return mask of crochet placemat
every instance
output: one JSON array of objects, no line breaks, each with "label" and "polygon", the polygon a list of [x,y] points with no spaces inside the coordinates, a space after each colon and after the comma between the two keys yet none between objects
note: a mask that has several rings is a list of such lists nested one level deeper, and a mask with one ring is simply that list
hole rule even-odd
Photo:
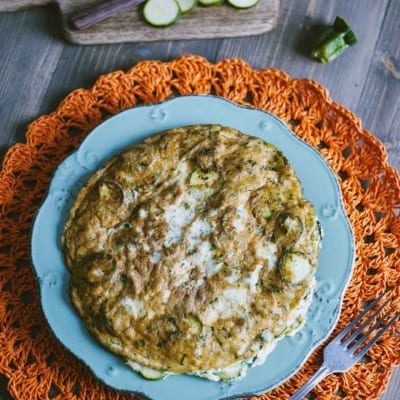
[{"label": "crochet placemat", "polygon": [[[347,212],[353,227],[357,245],[356,264],[353,278],[345,296],[341,318],[337,329],[341,328],[357,315],[366,301],[373,299],[385,288],[393,287],[394,295],[400,296],[400,260],[399,256],[400,228],[400,177],[398,172],[388,165],[386,150],[376,138],[362,128],[359,119],[347,109],[331,100],[326,89],[314,81],[303,79],[292,79],[282,71],[270,69],[254,70],[241,59],[224,60],[213,64],[198,56],[184,56],[171,62],[147,61],[140,62],[127,72],[117,71],[100,77],[91,89],[79,89],[72,92],[53,113],[39,118],[28,127],[25,144],[17,144],[7,151],[0,177],[0,372],[8,378],[8,390],[17,399],[132,399],[132,396],[112,391],[96,380],[84,366],[60,345],[52,335],[40,311],[34,278],[30,264],[30,230],[33,217],[45,193],[53,171],[57,164],[81,142],[85,135],[107,116],[141,103],[159,102],[175,95],[212,93],[242,104],[253,106],[273,113],[286,122],[294,132],[320,151],[339,176]],[[334,375],[323,381],[313,392],[317,400],[356,399],[375,399],[384,390],[394,366],[400,364],[400,336],[394,326],[360,363],[348,373]],[[284,385],[261,397],[270,400],[285,400],[314,372],[321,361],[321,351],[317,350],[300,371]]]}]

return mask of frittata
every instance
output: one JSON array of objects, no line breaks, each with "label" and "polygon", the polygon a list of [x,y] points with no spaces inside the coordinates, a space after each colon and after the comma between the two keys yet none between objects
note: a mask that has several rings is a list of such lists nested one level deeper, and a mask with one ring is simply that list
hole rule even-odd
[{"label": "frittata", "polygon": [[92,176],[80,191],[70,211],[62,239],[65,260],[70,272],[70,297],[77,311],[93,336],[111,351],[122,356],[131,367],[150,379],[157,379],[172,374],[194,374],[215,380],[229,380],[243,377],[248,366],[262,363],[279,339],[302,328],[313,293],[321,239],[321,232],[314,208],[303,196],[300,183],[293,169],[280,150],[259,138],[246,135],[234,129],[215,125],[200,125],[174,129],[160,133],[132,146],[113,158]]}]

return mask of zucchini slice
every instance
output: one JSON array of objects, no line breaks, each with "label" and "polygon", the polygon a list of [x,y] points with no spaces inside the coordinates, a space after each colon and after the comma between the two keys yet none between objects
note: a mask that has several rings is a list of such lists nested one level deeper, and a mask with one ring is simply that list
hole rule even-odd
[{"label": "zucchini slice", "polygon": [[300,237],[304,229],[303,222],[299,217],[294,215],[290,213],[285,212],[278,217],[276,221],[274,233],[276,237],[282,237],[287,245],[292,244],[296,242]]},{"label": "zucchini slice", "polygon": [[279,261],[279,268],[280,274],[283,280],[288,283],[292,285],[296,285],[302,283],[310,274],[312,270],[312,266],[309,261],[302,253],[296,252],[288,252],[283,255]]},{"label": "zucchini slice", "polygon": [[236,8],[243,9],[254,7],[258,2],[260,0],[228,0],[228,3],[234,7]]},{"label": "zucchini slice", "polygon": [[242,373],[246,370],[246,366],[243,362],[224,368],[223,370],[216,372],[216,375],[223,381],[230,381],[235,380],[241,377]]},{"label": "zucchini slice", "polygon": [[176,0],[178,3],[182,14],[185,14],[191,12],[197,5],[198,0]]},{"label": "zucchini slice", "polygon": [[158,27],[166,27],[171,25],[175,23],[179,18],[181,14],[180,6],[176,0],[148,0],[145,5],[143,11],[145,20],[153,26]]},{"label": "zucchini slice", "polygon": [[223,4],[224,0],[199,0],[199,4],[201,4],[203,6],[218,6]]}]

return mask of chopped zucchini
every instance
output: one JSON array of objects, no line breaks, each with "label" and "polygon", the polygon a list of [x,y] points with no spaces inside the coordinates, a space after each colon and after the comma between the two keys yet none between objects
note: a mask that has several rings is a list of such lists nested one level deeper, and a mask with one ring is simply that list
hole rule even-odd
[{"label": "chopped zucchini", "polygon": [[176,0],[178,3],[182,14],[185,14],[191,12],[197,5],[198,0]]},{"label": "chopped zucchini", "polygon": [[161,371],[160,371],[144,366],[133,361],[127,361],[127,364],[135,371],[141,374],[145,379],[152,380],[159,380],[165,378],[168,374],[168,373]]},{"label": "chopped zucchini", "polygon": [[244,9],[253,7],[257,4],[259,0],[228,0],[228,3],[234,7],[237,8]]},{"label": "chopped zucchini", "polygon": [[326,28],[321,34],[311,53],[311,56],[324,63],[332,61],[341,54],[349,47],[357,43],[357,39],[356,36],[347,23],[342,17],[336,17],[333,25]]},{"label": "chopped zucchini", "polygon": [[279,261],[279,269],[281,277],[284,281],[290,284],[295,285],[302,283],[310,274],[312,270],[312,266],[309,261],[304,254],[297,252],[288,252],[283,255]]},{"label": "chopped zucchini", "polygon": [[196,317],[192,315],[191,315],[187,318],[187,322],[189,326],[189,331],[188,329],[189,334],[195,336],[199,336],[201,333],[202,329],[202,325],[199,319]]},{"label": "chopped zucchini", "polygon": [[138,372],[146,379],[151,380],[159,380],[165,377],[165,373],[146,367],[143,366]]},{"label": "chopped zucchini", "polygon": [[290,213],[283,213],[277,218],[275,226],[274,235],[278,237],[283,237],[285,242],[289,245],[295,243],[300,237],[303,231],[303,223],[301,219],[297,216]]},{"label": "chopped zucchini", "polygon": [[190,176],[189,182],[190,186],[211,185],[218,180],[219,176],[217,172],[212,172],[204,173],[198,170],[195,170]]},{"label": "chopped zucchini", "polygon": [[217,372],[216,373],[216,374],[221,380],[226,381],[236,380],[236,379],[240,378],[243,372],[246,368],[246,364],[242,362],[225,368],[224,369]]},{"label": "chopped zucchini", "polygon": [[171,25],[175,23],[179,18],[181,14],[180,6],[176,0],[148,0],[145,5],[143,11],[145,20],[150,24],[156,27],[166,27]]},{"label": "chopped zucchini", "polygon": [[199,0],[199,4],[201,4],[203,6],[218,6],[223,4],[224,0]]},{"label": "chopped zucchini", "polygon": [[272,214],[270,208],[267,206],[265,206],[263,210],[262,215],[265,219],[269,219],[270,218]]}]

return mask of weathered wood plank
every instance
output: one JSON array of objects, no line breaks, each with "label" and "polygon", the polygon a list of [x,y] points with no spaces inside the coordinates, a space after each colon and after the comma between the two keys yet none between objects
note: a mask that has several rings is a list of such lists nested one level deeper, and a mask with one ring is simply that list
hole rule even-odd
[{"label": "weathered wood plank", "polygon": [[380,400],[399,400],[400,396],[400,368],[397,368],[394,372],[392,376],[387,389],[385,393],[381,398]]},{"label": "weathered wood plank", "polygon": [[[356,113],[362,118],[364,126],[380,138],[384,143],[388,152],[390,161],[398,170],[400,166],[400,39],[400,7],[398,1],[392,0],[389,4],[372,60],[371,66],[365,82]],[[400,368],[396,368],[385,393],[380,400],[400,400]]]},{"label": "weathered wood plank", "polygon": [[390,160],[393,165],[400,169],[400,23],[400,9],[398,1],[392,0],[388,8],[379,39],[373,56],[371,65],[361,97],[357,109],[357,113],[363,120],[364,126],[376,134],[385,144],[390,155]]},{"label": "weathered wood plank", "polygon": [[[284,70],[294,77],[304,77],[316,79],[328,88],[333,99],[344,104],[354,110],[356,109],[374,50],[384,16],[388,0],[344,1],[288,0],[281,3],[281,16],[275,30],[265,35],[254,37],[251,42],[251,47],[247,39],[224,40],[218,58],[237,56],[245,59],[255,67],[276,67]],[[322,64],[310,59],[309,54],[310,45],[315,38],[315,33],[321,25],[332,23],[337,15],[343,16],[355,30],[360,42],[334,61],[328,64]],[[369,12],[360,12],[361,7]]]},{"label": "weathered wood plank", "polygon": [[140,60],[151,59],[155,59],[166,60],[177,57],[182,54],[189,53],[197,54],[203,56],[208,59],[215,59],[220,47],[221,39],[217,39],[205,42],[199,40],[187,41],[164,42],[147,44],[124,44],[81,47],[67,44],[65,46],[56,69],[54,72],[52,81],[43,100],[39,114],[50,113],[57,105],[71,90],[81,87],[89,87],[102,74],[119,69],[127,70]]},{"label": "weathered wood plank", "polygon": [[53,38],[57,35],[57,29],[51,24],[52,14],[43,10],[36,10],[31,12],[20,12],[14,15],[10,14],[0,14],[0,52],[1,56],[0,69],[0,119],[2,123],[0,138],[0,150],[2,154],[6,148],[16,141],[23,140],[26,124],[37,117],[40,106],[57,64],[63,45]]}]

